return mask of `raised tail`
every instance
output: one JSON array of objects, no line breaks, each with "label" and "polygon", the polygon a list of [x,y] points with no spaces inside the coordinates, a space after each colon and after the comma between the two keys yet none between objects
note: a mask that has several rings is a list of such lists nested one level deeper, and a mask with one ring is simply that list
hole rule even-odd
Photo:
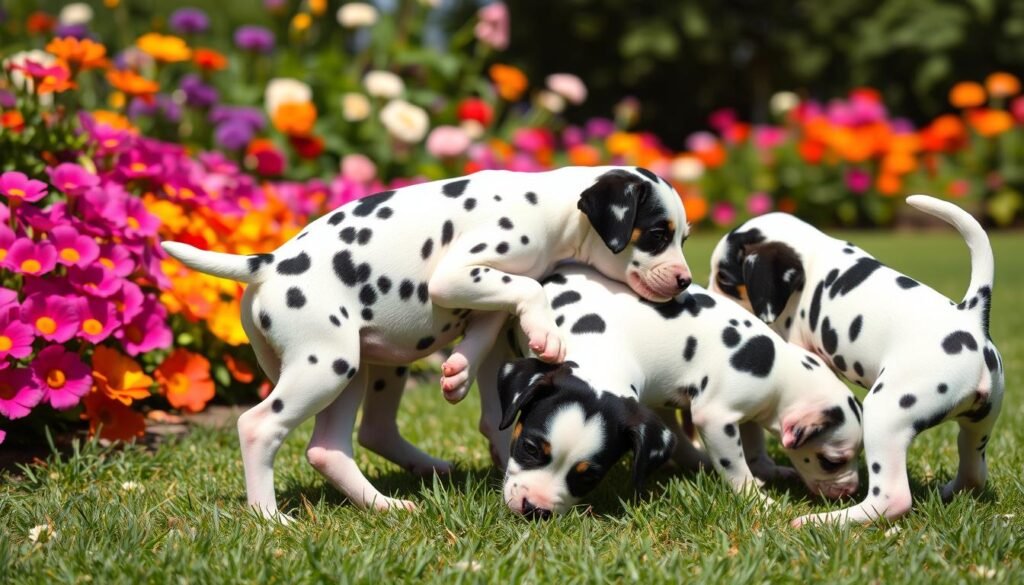
[{"label": "raised tail", "polygon": [[166,252],[189,267],[202,273],[246,283],[251,283],[259,280],[261,268],[273,262],[273,254],[263,254],[248,256],[236,255],[202,250],[190,245],[178,242],[162,242],[161,245]]}]

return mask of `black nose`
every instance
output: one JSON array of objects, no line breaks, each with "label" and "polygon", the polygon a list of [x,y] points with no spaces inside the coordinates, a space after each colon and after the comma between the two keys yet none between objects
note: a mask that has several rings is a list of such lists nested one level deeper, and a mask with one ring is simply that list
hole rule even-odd
[{"label": "black nose", "polygon": [[551,511],[546,509],[537,507],[534,504],[524,497],[522,509],[523,515],[531,519],[546,520],[551,517]]},{"label": "black nose", "polygon": [[682,276],[677,276],[676,278],[678,287],[680,291],[684,290],[692,283],[692,279],[688,277]]}]

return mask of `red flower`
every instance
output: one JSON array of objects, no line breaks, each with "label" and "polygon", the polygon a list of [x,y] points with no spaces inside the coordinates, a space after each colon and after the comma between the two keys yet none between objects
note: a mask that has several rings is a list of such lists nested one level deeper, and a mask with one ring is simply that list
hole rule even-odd
[{"label": "red flower", "polygon": [[290,136],[289,141],[299,156],[306,159],[316,159],[324,150],[324,140],[316,136]]},{"label": "red flower", "polygon": [[457,111],[457,115],[460,121],[475,120],[485,127],[489,125],[493,118],[493,109],[483,100],[479,98],[465,98],[458,106]]}]

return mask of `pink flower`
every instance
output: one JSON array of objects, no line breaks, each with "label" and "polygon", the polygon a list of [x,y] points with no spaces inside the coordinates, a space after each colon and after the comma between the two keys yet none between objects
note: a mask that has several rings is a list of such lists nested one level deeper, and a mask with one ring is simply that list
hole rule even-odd
[{"label": "pink flower", "polygon": [[753,127],[753,142],[758,149],[765,150],[770,150],[775,148],[782,144],[786,138],[786,131],[782,128],[771,126],[762,126],[761,125]]},{"label": "pink flower", "polygon": [[0,311],[0,361],[10,357],[18,359],[28,357],[32,352],[32,344],[35,338],[32,327],[29,326],[17,319],[17,315],[12,315],[9,310]]},{"label": "pink flower", "polygon": [[725,226],[732,224],[735,220],[736,216],[736,211],[733,205],[727,202],[719,202],[713,205],[711,216],[712,220],[716,225]]},{"label": "pink flower", "polygon": [[72,338],[79,328],[79,318],[77,304],[74,298],[38,293],[29,296],[21,306],[21,320],[33,327],[36,335],[52,342],[62,343]]},{"label": "pink flower", "polygon": [[863,193],[871,187],[872,183],[872,178],[871,174],[861,169],[853,167],[848,169],[845,174],[844,180],[848,190],[854,193],[859,194]]},{"label": "pink flower", "polygon": [[99,247],[94,239],[80,234],[72,227],[68,225],[61,225],[51,230],[51,240],[56,248],[58,257],[58,262],[67,266],[77,265],[83,267],[95,261],[99,255]]},{"label": "pink flower", "polygon": [[459,127],[454,126],[442,125],[435,128],[431,131],[427,139],[426,146],[427,151],[434,157],[443,159],[459,157],[464,154],[469,147],[471,141],[467,133]]},{"label": "pink flower", "polygon": [[125,233],[130,237],[143,237],[155,235],[160,225],[160,220],[147,211],[144,204],[139,198],[130,198],[125,201],[125,218],[126,226]]},{"label": "pink flower", "polygon": [[97,265],[93,265],[83,268],[76,266],[70,267],[68,271],[68,280],[75,289],[102,298],[110,297],[119,291],[123,283],[122,279],[105,267]]},{"label": "pink flower", "polygon": [[135,267],[135,263],[130,252],[123,246],[116,244],[107,244],[100,246],[100,251],[98,259],[98,263],[118,277],[126,277],[134,271]]},{"label": "pink flower", "polygon": [[755,216],[765,214],[772,210],[773,204],[772,198],[766,193],[762,192],[758,192],[750,195],[747,201],[747,209],[749,213]]},{"label": "pink flower", "polygon": [[529,153],[534,153],[543,149],[551,148],[553,144],[552,138],[548,132],[542,129],[538,128],[523,127],[515,130],[512,140],[513,144],[517,149],[525,151]]},{"label": "pink flower", "polygon": [[701,131],[691,134],[686,140],[686,146],[688,150],[695,152],[703,152],[715,148],[718,142],[717,138],[711,133],[705,131]]},{"label": "pink flower", "polygon": [[1019,124],[1024,124],[1024,96],[1020,96],[1013,99],[1010,103],[1010,110],[1013,116]]},{"label": "pink flower", "polygon": [[119,315],[119,319],[123,322],[129,322],[142,312],[145,299],[144,294],[139,286],[129,281],[125,281],[120,292],[112,297]]},{"label": "pink flower", "polygon": [[5,258],[15,272],[36,276],[48,273],[56,266],[57,252],[53,245],[48,242],[42,242],[36,243],[27,238],[20,238],[11,245]]},{"label": "pink flower", "polygon": [[6,432],[4,430],[0,429],[0,443],[1,445],[4,441],[6,436]]},{"label": "pink flower", "polygon": [[1,287],[0,288],[0,315],[6,312],[8,308],[13,306],[16,307],[18,302],[18,293],[13,290]]},{"label": "pink flower", "polygon": [[162,305],[152,302],[142,313],[115,332],[115,336],[122,342],[127,353],[133,356],[156,349],[169,347],[172,342],[172,333],[167,324],[166,311]]},{"label": "pink flower", "polygon": [[5,196],[13,203],[18,201],[35,202],[45,197],[48,193],[46,184],[41,181],[30,179],[23,173],[15,171],[8,171],[0,175],[0,192]]},{"label": "pink flower", "polygon": [[558,73],[547,76],[546,83],[548,89],[564,98],[570,103],[577,105],[582,104],[586,99],[588,94],[586,86],[578,76],[567,73]]},{"label": "pink flower", "polygon": [[84,395],[90,390],[92,383],[91,368],[82,362],[77,354],[65,351],[61,345],[53,345],[45,348],[33,360],[31,366],[34,382],[43,392],[42,401],[49,402],[52,407],[58,410],[62,410],[76,406]]},{"label": "pink flower", "polygon": [[81,322],[80,329],[77,333],[78,337],[86,340],[94,344],[98,344],[108,338],[111,334],[120,324],[115,304],[106,299],[92,298],[79,298],[79,314]]},{"label": "pink flower", "polygon": [[502,2],[496,2],[481,8],[478,12],[478,21],[474,29],[475,36],[483,44],[500,51],[506,50],[509,42],[510,29],[508,7]]},{"label": "pink flower", "polygon": [[708,122],[710,126],[720,134],[725,135],[737,122],[737,116],[735,111],[730,108],[722,108],[714,111],[709,115]]},{"label": "pink flower", "polygon": [[368,183],[375,179],[377,174],[377,167],[369,157],[361,154],[351,154],[343,157],[340,169],[343,178],[360,183]]},{"label": "pink flower", "polygon": [[146,156],[139,150],[133,149],[122,154],[119,158],[117,165],[118,170],[122,176],[129,180],[140,178],[149,178],[161,173],[162,167],[150,157]]},{"label": "pink flower", "polygon": [[8,259],[11,247],[17,239],[15,233],[5,225],[0,225],[0,265],[7,267],[13,267],[13,266]]},{"label": "pink flower", "polygon": [[89,189],[99,184],[99,178],[87,171],[82,166],[72,163],[63,163],[55,167],[47,170],[51,183],[58,189],[69,195],[74,196],[80,195]]},{"label": "pink flower", "polygon": [[31,374],[29,370],[24,368],[7,368],[0,371],[0,413],[12,420],[26,416],[42,399],[43,391],[31,384]]}]

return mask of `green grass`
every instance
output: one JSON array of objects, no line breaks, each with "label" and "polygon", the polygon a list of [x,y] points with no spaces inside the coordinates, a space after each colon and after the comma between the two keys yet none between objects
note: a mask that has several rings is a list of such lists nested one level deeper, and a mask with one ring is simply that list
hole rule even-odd
[{"label": "green grass", "polygon": [[[649,500],[632,501],[625,461],[588,501],[592,506],[547,523],[526,522],[509,514],[500,499],[500,477],[491,469],[484,441],[475,430],[478,404],[475,394],[458,406],[447,406],[433,384],[408,392],[399,421],[408,436],[430,452],[457,460],[461,469],[449,480],[423,482],[360,450],[361,467],[383,492],[413,499],[421,506],[416,513],[371,514],[352,508],[305,463],[303,452],[312,427],[308,423],[287,440],[277,459],[278,501],[300,522],[287,527],[265,524],[245,508],[242,469],[234,429],[199,429],[152,452],[139,447],[111,450],[87,444],[76,453],[0,475],[0,581],[23,583],[276,582],[516,581],[545,582],[633,581],[886,583],[909,582],[1024,582],[1024,481],[1024,403],[1019,398],[1024,358],[1024,236],[1001,233],[993,237],[998,262],[992,328],[1008,372],[1007,398],[989,450],[990,484],[981,498],[961,496],[945,506],[937,492],[956,470],[955,423],[925,433],[913,446],[910,467],[915,504],[912,514],[890,526],[787,528],[795,515],[828,509],[833,505],[809,498],[798,486],[770,486],[779,506],[768,509],[732,494],[717,476],[657,473]],[[963,242],[943,233],[922,235],[850,234],[850,238],[887,263],[959,300],[968,282],[968,259]],[[713,237],[695,237],[686,246],[698,282],[705,282]],[[31,543],[29,529],[45,522],[57,529],[56,538],[47,543]],[[125,491],[122,483],[136,481],[143,490]]]}]

